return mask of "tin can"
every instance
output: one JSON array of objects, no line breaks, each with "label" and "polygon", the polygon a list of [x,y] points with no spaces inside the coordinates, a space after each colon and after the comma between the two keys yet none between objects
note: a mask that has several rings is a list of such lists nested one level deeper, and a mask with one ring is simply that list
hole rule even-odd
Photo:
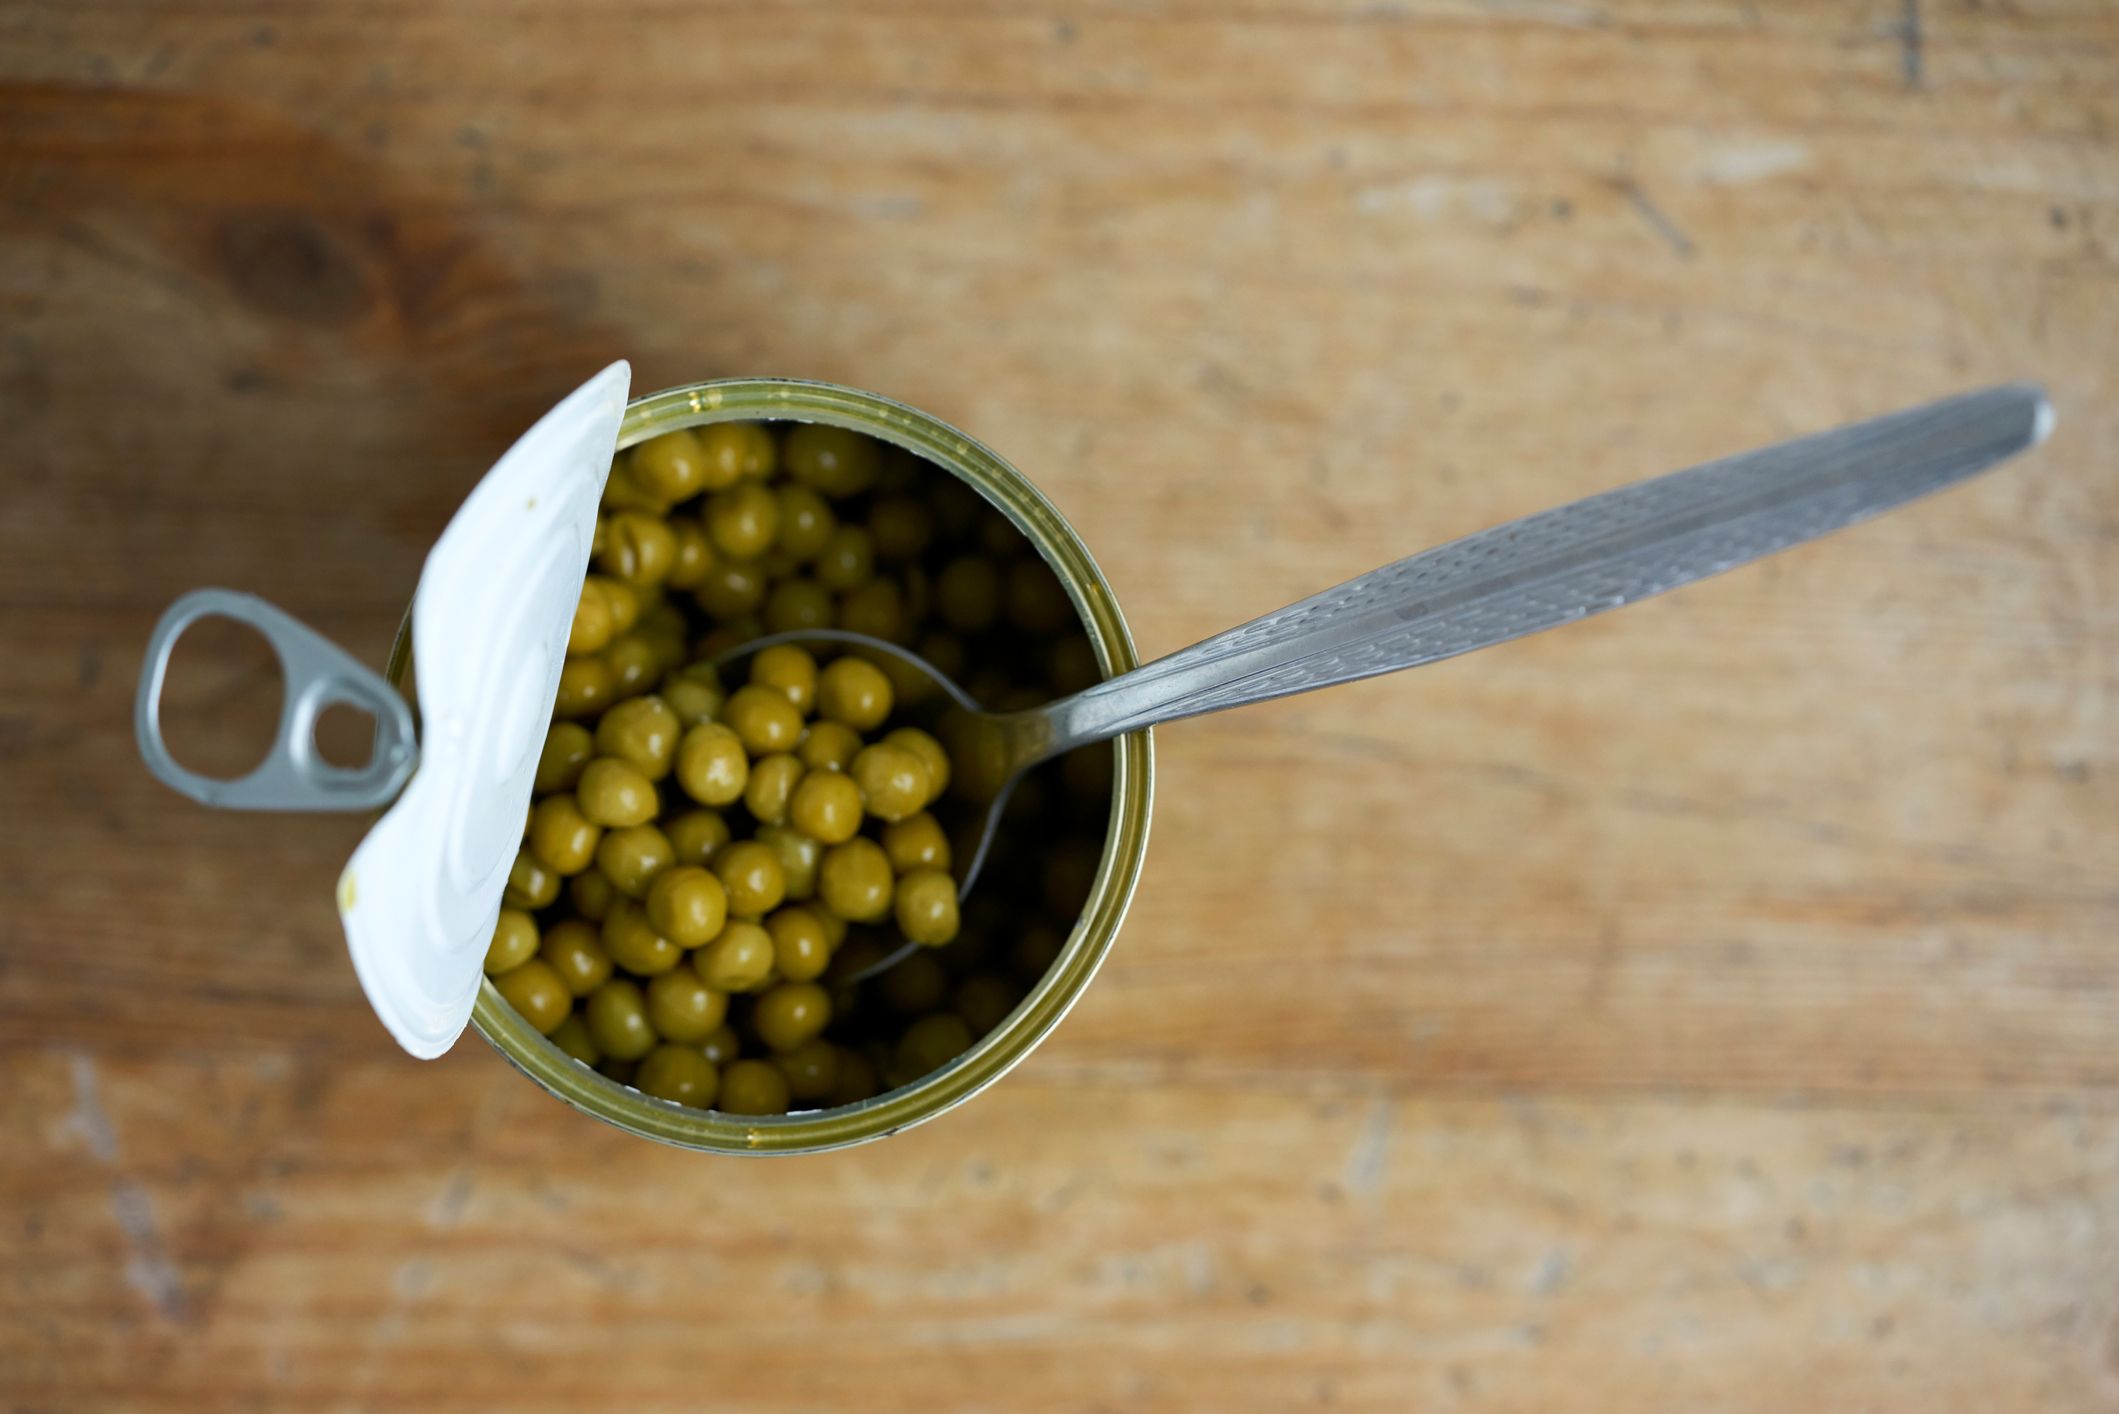
[{"label": "tin can", "polygon": [[[522,1019],[487,980],[480,985],[471,1025],[514,1066],[568,1105],[631,1133],[681,1147],[721,1153],[789,1154],[825,1151],[883,1138],[934,1117],[972,1097],[1022,1061],[1081,996],[1116,938],[1140,876],[1149,829],[1153,779],[1152,741],[1144,730],[1115,739],[1110,813],[1098,867],[1086,905],[1054,964],[1004,1022],[956,1060],[908,1085],[851,1106],[771,1117],[743,1117],[698,1110],[653,1098],[580,1065]],[[1064,585],[1106,678],[1138,666],[1134,645],[1112,590],[1074,529],[1028,478],[990,449],[925,413],[873,394],[835,385],[791,380],[735,379],[681,386],[635,399],[626,406],[616,447],[620,451],[662,433],[728,420],[819,422],[849,429],[898,445],[970,485],[1023,533]],[[409,613],[385,668],[390,682],[401,686],[411,660]]]},{"label": "tin can", "polygon": [[[892,443],[967,484],[1025,536],[1061,582],[1105,677],[1135,668],[1135,651],[1111,590],[1073,529],[1021,473],[972,439],[919,411],[855,389],[784,379],[696,383],[625,402],[631,368],[620,361],[575,390],[518,440],[471,493],[429,555],[418,590],[381,676],[265,600],[226,589],[197,589],[171,605],[150,637],[135,703],[135,731],[144,762],[163,782],[211,808],[291,811],[388,809],[363,839],[338,881],[337,899],[354,969],[381,1022],[408,1052],[426,1059],[446,1052],[469,1023],[515,1065],[566,1103],[640,1136],[708,1152],[809,1153],[885,1137],[961,1103],[1023,1059],[1079,997],[1113,942],[1140,876],[1152,796],[1152,748],[1146,731],[1113,740],[1112,799],[1098,864],[1084,907],[1056,958],[1014,1011],[963,1055],[918,1080],[854,1105],[774,1117],[734,1117],[657,1100],[578,1064],[518,1016],[484,975],[481,964],[513,861],[589,551],[598,495],[615,454],[659,434],[726,420],[827,423]],[[160,698],[174,644],[192,623],[216,615],[254,627],[278,654],[285,692],[274,747],[250,774],[230,781],[206,777],[175,762],[160,729]],[[311,734],[319,713],[341,703],[375,717],[375,751],[364,766],[341,767],[321,759]]]}]

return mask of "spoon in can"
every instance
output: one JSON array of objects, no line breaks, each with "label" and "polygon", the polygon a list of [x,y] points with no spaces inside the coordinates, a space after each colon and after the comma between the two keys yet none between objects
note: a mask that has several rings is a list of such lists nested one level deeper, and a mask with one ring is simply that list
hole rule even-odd
[{"label": "spoon in can", "polygon": [[[989,712],[925,659],[881,639],[841,630],[797,631],[757,638],[716,658],[717,668],[781,642],[827,641],[897,657],[928,675],[961,711],[949,748],[959,792],[985,804],[984,822],[958,889],[961,899],[976,882],[1010,792],[1026,770],[1071,750],[1142,728],[1422,665],[1600,613],[1723,571],[1857,522],[1986,470],[2042,441],[2054,422],[2050,403],[2034,384],[1990,388],[1707,463],[1541,512],[1410,556],[1062,699],[1019,711]],[[885,971],[915,949],[909,942],[858,977]]]}]

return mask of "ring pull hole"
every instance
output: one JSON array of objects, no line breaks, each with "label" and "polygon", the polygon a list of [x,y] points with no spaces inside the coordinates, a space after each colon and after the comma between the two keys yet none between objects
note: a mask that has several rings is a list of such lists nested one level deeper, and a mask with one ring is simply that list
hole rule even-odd
[{"label": "ring pull hole", "polygon": [[381,722],[371,713],[346,701],[332,701],[316,717],[311,731],[318,758],[327,766],[344,770],[359,770],[368,766],[374,757]]},{"label": "ring pull hole", "polygon": [[253,627],[214,613],[193,622],[179,637],[171,654],[159,706],[162,736],[171,754],[183,768],[221,781],[240,779],[258,768],[273,752],[286,694],[280,659],[266,638]]}]

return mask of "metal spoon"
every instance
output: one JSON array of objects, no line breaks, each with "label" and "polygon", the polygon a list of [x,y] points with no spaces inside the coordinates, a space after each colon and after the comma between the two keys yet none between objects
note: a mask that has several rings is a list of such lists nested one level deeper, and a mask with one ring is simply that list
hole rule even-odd
[{"label": "metal spoon", "polygon": [[[1859,521],[1983,471],[2043,440],[2054,422],[2050,404],[2036,385],[2012,384],[1986,389],[1679,471],[1517,520],[1400,560],[1065,698],[1022,711],[990,713],[923,658],[874,637],[838,630],[797,631],[754,640],[715,659],[717,667],[779,642],[829,640],[893,655],[924,671],[966,714],[963,729],[951,743],[953,768],[973,797],[989,801],[979,841],[960,883],[960,899],[973,888],[1010,790],[1027,770],[1066,751],[1149,726],[1418,666],[1596,614],[1692,582]],[[880,973],[914,950],[910,943],[859,975]]]}]

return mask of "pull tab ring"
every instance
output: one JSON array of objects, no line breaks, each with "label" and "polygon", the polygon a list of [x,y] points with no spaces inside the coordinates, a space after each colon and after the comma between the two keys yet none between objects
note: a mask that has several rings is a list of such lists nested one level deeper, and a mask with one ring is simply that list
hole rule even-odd
[{"label": "pull tab ring", "polygon": [[[416,739],[411,708],[386,680],[298,620],[258,597],[223,589],[201,589],[180,597],[164,614],[150,637],[134,704],[138,749],[150,770],[170,787],[207,806],[232,810],[353,811],[377,808],[395,798],[417,762]],[[283,706],[275,740],[266,758],[250,774],[228,781],[189,770],[175,760],[164,739],[159,714],[168,667],[175,645],[188,628],[205,617],[221,617],[253,628],[269,643],[278,658],[284,682]],[[346,705],[371,715],[377,724],[374,748],[365,766],[338,768],[321,758],[313,735],[318,716],[334,705]]]}]

